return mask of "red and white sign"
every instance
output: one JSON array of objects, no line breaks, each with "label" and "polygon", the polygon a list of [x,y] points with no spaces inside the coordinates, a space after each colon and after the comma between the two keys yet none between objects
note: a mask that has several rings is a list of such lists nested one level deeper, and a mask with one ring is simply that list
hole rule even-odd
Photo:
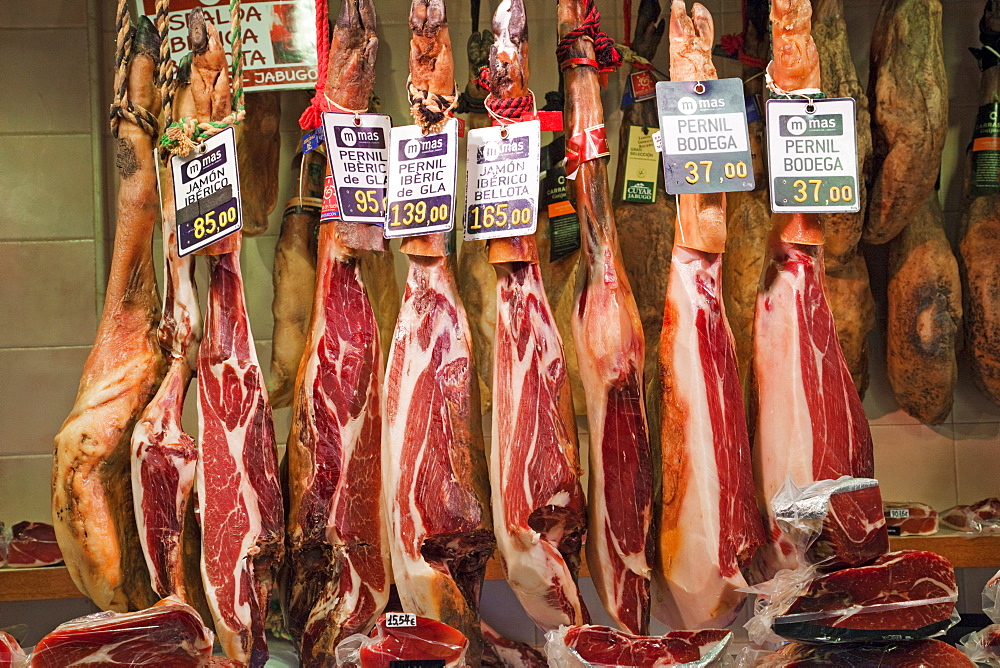
[{"label": "red and white sign", "polygon": [[[310,88],[315,86],[317,74],[315,3],[311,0],[241,0],[241,29],[243,37],[244,85],[247,90],[276,90]],[[231,51],[230,0],[171,0],[169,16],[169,37],[171,56],[178,62],[188,51],[186,15],[194,8],[202,8],[222,34],[227,51]],[[155,0],[136,0],[137,8],[155,22]]]}]

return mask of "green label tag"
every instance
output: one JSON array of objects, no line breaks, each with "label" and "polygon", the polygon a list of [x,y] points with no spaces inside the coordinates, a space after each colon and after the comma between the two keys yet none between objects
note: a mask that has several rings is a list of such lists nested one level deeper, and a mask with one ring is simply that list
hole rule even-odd
[{"label": "green label tag", "polygon": [[1000,126],[1000,104],[994,102],[980,107],[977,116],[972,145],[972,178],[970,186],[970,193],[973,197],[996,193],[1000,193]]},{"label": "green label tag", "polygon": [[654,203],[656,198],[656,187],[659,168],[659,157],[654,147],[652,129],[632,124],[629,128],[625,167],[623,201],[639,203]]}]

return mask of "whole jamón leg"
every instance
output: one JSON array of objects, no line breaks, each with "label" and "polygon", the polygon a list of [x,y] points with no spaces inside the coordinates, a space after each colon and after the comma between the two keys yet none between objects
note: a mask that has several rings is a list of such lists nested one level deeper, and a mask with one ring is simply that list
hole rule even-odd
[{"label": "whole jam\u00f3n leg", "polygon": [[[195,470],[202,535],[201,567],[204,587],[218,637],[227,657],[261,667],[269,656],[263,629],[272,581],[283,552],[282,499],[279,482],[276,446],[271,409],[251,331],[239,261],[240,239],[238,233],[222,241],[218,250],[228,251],[214,256],[215,248],[208,248],[210,276],[205,329],[197,360],[200,456]],[[214,25],[196,10],[189,21],[195,35],[204,24],[204,43],[194,45],[191,67],[191,92],[198,117],[218,121],[232,110],[228,68],[220,36]]]},{"label": "whole jam\u00f3n leg", "polygon": [[[757,301],[754,329],[754,379],[758,397],[754,446],[754,466],[759,504],[768,521],[769,543],[754,554],[754,579],[768,579],[778,568],[795,567],[793,546],[774,521],[769,502],[788,477],[800,488],[813,481],[849,475],[855,477],[873,477],[872,434],[837,339],[835,324],[824,291],[822,230],[814,214],[774,214],[765,268]],[[787,91],[820,88],[819,59],[810,34],[811,9],[808,0],[775,0],[772,6],[775,84]]]},{"label": "whole jam\u00f3n leg", "polygon": [[[721,296],[721,269],[725,238],[725,194],[679,195],[679,214],[665,304],[660,349],[663,392],[661,405],[662,491],[654,615],[672,628],[700,628],[729,625],[742,606],[745,596],[737,590],[747,585],[741,572],[765,537],[755,502],[749,440],[734,345]],[[714,34],[712,17],[702,5],[695,3],[689,17],[684,0],[673,0],[670,27],[672,81],[704,81],[718,78],[710,57]]]},{"label": "whole jam\u00f3n leg", "polygon": [[[287,520],[288,557],[281,583],[282,605],[289,630],[299,645],[299,657],[305,667],[329,665],[338,642],[349,634],[369,632],[389,598],[389,562],[381,487],[382,414],[380,404],[382,373],[379,329],[360,269],[359,249],[381,247],[381,242],[367,226],[331,221],[320,225],[316,281],[311,322],[295,385],[292,426],[288,441],[289,505]],[[345,0],[332,34],[327,95],[337,104],[350,109],[366,108],[372,88],[378,43],[374,5],[370,0]]]},{"label": "whole jam\u00f3n leg", "polygon": [[[643,388],[644,342],[640,317],[619,252],[605,158],[583,156],[571,188],[582,227],[583,256],[573,328],[581,376],[587,397],[590,457],[588,508],[589,521],[587,547],[588,566],[601,600],[617,624],[633,633],[645,634],[648,622],[651,543],[649,537],[652,518],[652,470]],[[564,119],[569,144],[582,140],[590,127],[603,126],[597,67],[577,64],[565,70],[566,108]],[[560,37],[581,26],[594,0],[560,0],[558,7]],[[595,61],[593,40],[585,35],[570,45],[566,58]]]},{"label": "whole jam\u00f3n leg", "polygon": [[[445,248],[445,233],[406,237],[400,249],[411,258],[404,298],[392,340],[384,394],[383,471],[394,579],[404,611],[435,619],[460,630],[469,640],[468,661],[478,666],[483,652],[478,600],[487,562],[494,549],[477,377],[472,346],[472,333]],[[411,41],[409,63],[411,85],[434,96],[453,96],[455,85],[448,24],[443,0],[413,0],[410,10]]]},{"label": "whole jam\u00f3n leg", "polygon": [[[141,127],[123,119],[118,128],[117,147],[120,178],[115,243],[105,303],[94,346],[87,360],[74,406],[55,439],[52,490],[53,520],[59,545],[74,583],[102,609],[122,612],[147,607],[155,601],[142,553],[134,516],[130,470],[130,441],[134,424],[156,389],[164,372],[164,357],[155,333],[160,314],[150,241],[159,210],[153,140]],[[129,100],[157,115],[160,103],[153,84],[159,46],[158,33],[147,19],[141,19],[133,37],[127,76]]]},{"label": "whole jam\u00f3n leg", "polygon": [[[489,259],[496,270],[496,324],[493,373],[495,398],[490,471],[497,544],[508,582],[527,613],[544,630],[587,622],[587,612],[576,584],[580,566],[580,551],[586,530],[585,501],[580,480],[579,455],[566,358],[552,308],[543,285],[534,235],[490,240]],[[528,43],[527,22],[522,0],[505,0],[497,9],[493,25],[497,40],[491,53],[489,78],[492,94],[498,98],[514,98],[529,95],[527,80]]]},{"label": "whole jam\u00f3n leg", "polygon": [[243,219],[242,233],[247,236],[254,236],[267,232],[268,218],[277,203],[279,183],[278,177],[280,146],[280,91],[257,91],[245,93],[246,118],[238,127],[237,151],[241,186],[241,204]]}]

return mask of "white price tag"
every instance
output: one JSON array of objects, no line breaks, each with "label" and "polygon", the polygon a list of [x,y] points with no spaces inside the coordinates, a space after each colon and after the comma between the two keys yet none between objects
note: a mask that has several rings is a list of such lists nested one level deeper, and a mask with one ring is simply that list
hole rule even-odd
[{"label": "white price tag", "polygon": [[186,157],[173,156],[170,161],[172,172],[176,214],[178,254],[184,256],[238,231],[242,226],[242,215],[234,128],[230,127],[208,139]]},{"label": "white price tag", "polygon": [[388,612],[385,616],[385,626],[388,628],[411,627],[415,627],[417,623],[416,615],[412,613]]},{"label": "white price tag", "polygon": [[390,238],[411,236],[452,230],[454,218],[457,160],[457,121],[453,118],[448,120],[441,132],[424,136],[417,125],[393,127],[390,134],[388,195],[385,237]]},{"label": "white price tag", "polygon": [[892,519],[905,519],[909,518],[909,509],[903,508],[895,508],[893,509],[889,509],[888,513],[888,517]]},{"label": "white price tag", "polygon": [[855,126],[855,101],[851,98],[813,100],[797,99],[770,99],[766,104],[767,147],[772,211],[777,212],[857,212],[860,208],[858,193],[857,144]]},{"label": "white price tag", "polygon": [[465,240],[496,238],[534,234],[537,224],[540,162],[540,122],[535,120],[498,127],[490,127],[471,130],[468,135],[467,156],[467,177],[464,236]]},{"label": "white price tag", "polygon": [[389,115],[363,114],[356,117],[351,114],[328,112],[323,114],[323,126],[326,139],[327,155],[332,175],[340,219],[346,222],[364,223],[382,225],[385,219],[386,189],[388,169],[388,140],[391,123]]}]

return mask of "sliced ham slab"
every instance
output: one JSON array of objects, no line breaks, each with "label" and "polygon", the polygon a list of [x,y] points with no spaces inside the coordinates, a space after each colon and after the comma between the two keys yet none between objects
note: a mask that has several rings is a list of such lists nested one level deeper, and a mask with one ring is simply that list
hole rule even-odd
[{"label": "sliced ham slab", "polygon": [[563,668],[635,668],[662,667],[676,665],[705,667],[722,665],[727,657],[726,650],[733,636],[729,630],[673,631],[662,636],[636,636],[607,627],[587,625],[565,628],[549,633],[546,649],[551,664]]},{"label": "sliced ham slab", "polygon": [[973,668],[974,664],[956,648],[942,641],[929,639],[882,646],[856,646],[814,645],[789,643],[776,652],[766,657],[756,664],[757,668],[813,668],[843,666],[871,666],[881,668]]},{"label": "sliced ham slab", "polygon": [[45,523],[24,521],[16,524],[11,528],[10,540],[7,545],[6,562],[7,566],[12,568],[49,566],[57,564],[63,560],[53,526]]}]

